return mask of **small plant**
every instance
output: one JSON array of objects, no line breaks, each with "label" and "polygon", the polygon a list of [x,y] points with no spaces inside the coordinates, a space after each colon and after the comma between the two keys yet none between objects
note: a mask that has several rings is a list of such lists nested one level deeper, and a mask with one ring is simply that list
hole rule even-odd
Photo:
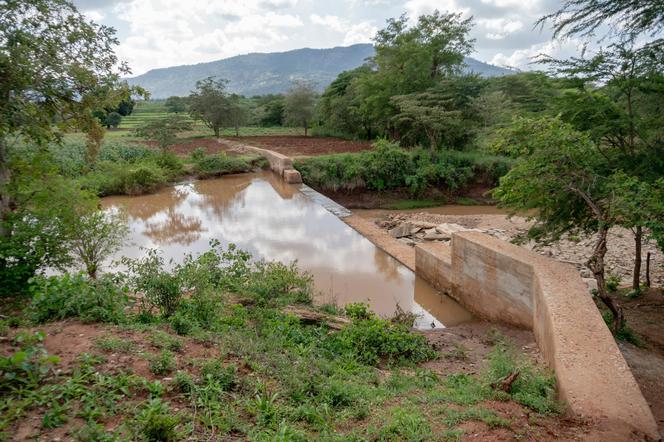
[{"label": "small plant", "polygon": [[280,394],[276,393],[272,395],[256,395],[254,402],[250,405],[250,409],[256,414],[257,424],[261,427],[271,427],[276,423],[277,415],[278,415],[277,410],[276,402]]},{"label": "small plant", "polygon": [[20,348],[12,354],[5,356],[0,356],[0,391],[11,391],[31,389],[35,388],[44,377],[49,374],[53,365],[59,362],[59,358],[48,354],[42,343],[45,337],[44,332],[37,332],[33,333],[21,332],[14,338],[14,344]]},{"label": "small plant", "polygon": [[449,359],[464,360],[468,359],[468,348],[461,343],[455,342],[453,344],[453,349],[444,355],[444,357]]},{"label": "small plant", "polygon": [[190,394],[194,391],[196,386],[193,378],[188,372],[184,371],[179,371],[175,374],[174,381],[175,385],[179,392],[186,394]]},{"label": "small plant", "polygon": [[346,315],[353,319],[369,319],[373,317],[373,313],[370,309],[368,304],[364,303],[350,303],[344,306],[344,310]]},{"label": "small plant", "polygon": [[217,383],[223,391],[231,391],[236,386],[238,381],[237,376],[237,367],[233,364],[225,366],[222,363],[219,359],[210,359],[204,361],[201,366],[201,378],[208,381],[213,381]]},{"label": "small plant", "polygon": [[135,343],[131,340],[124,338],[118,338],[111,335],[105,335],[96,339],[94,343],[97,348],[103,351],[112,352],[129,353],[135,351]]},{"label": "small plant", "polygon": [[147,405],[136,417],[136,431],[139,438],[147,442],[169,442],[178,440],[181,436],[178,434],[177,427],[180,422],[180,418],[172,413],[168,405],[159,399],[153,399]]},{"label": "small plant", "polygon": [[181,351],[183,346],[182,340],[165,332],[158,330],[149,335],[148,339],[151,344],[155,347],[159,349],[165,349],[170,351],[177,352]]},{"label": "small plant", "polygon": [[202,160],[205,157],[206,153],[206,149],[203,147],[198,147],[191,151],[190,157],[193,161],[198,162]]},{"label": "small plant", "polygon": [[164,375],[169,373],[175,368],[176,364],[176,360],[174,355],[170,351],[166,350],[162,350],[158,355],[150,357],[149,367],[151,372],[155,375]]},{"label": "small plant", "polygon": [[607,289],[611,292],[616,292],[622,280],[620,276],[615,274],[609,274],[609,275],[606,280],[606,285]]},{"label": "small plant", "polygon": [[40,323],[72,317],[76,317],[88,322],[104,322],[119,323],[125,320],[124,308],[128,305],[128,299],[125,288],[116,283],[111,277],[104,277],[94,281],[88,279],[80,272],[79,274],[66,274],[62,276],[38,277],[32,279],[30,289],[33,297],[30,308],[32,319],[36,322]]}]

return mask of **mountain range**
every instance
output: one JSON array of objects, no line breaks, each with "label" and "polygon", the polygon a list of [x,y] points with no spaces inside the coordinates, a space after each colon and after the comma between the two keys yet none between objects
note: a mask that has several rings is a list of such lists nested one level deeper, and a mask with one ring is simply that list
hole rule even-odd
[{"label": "mountain range", "polygon": [[[339,73],[358,67],[375,54],[372,44],[358,44],[347,47],[337,47],[326,49],[313,49],[307,48],[275,53],[254,53],[236,56],[211,62],[154,69],[138,76],[126,79],[130,85],[140,85],[151,93],[151,97],[157,99],[173,96],[186,96],[194,89],[196,81],[212,76],[229,80],[228,91],[248,96],[287,92],[293,79],[301,79],[313,82],[320,92],[335,79]],[[514,71],[492,65],[467,57],[465,70],[489,77],[510,74]]]}]

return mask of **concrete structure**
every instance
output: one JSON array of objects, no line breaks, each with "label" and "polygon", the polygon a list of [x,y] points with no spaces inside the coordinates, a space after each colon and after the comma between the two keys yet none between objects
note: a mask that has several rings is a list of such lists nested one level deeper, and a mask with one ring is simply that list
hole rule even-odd
[{"label": "concrete structure", "polygon": [[290,184],[298,184],[303,182],[299,171],[294,169],[292,159],[285,155],[269,150],[229,140],[224,140],[224,142],[232,147],[232,148],[241,152],[250,152],[259,155],[268,160],[271,170],[279,175],[286,182]]},{"label": "concrete structure", "polygon": [[448,294],[477,316],[533,330],[539,346],[550,367],[555,370],[560,396],[575,414],[596,419],[618,440],[628,440],[634,437],[660,440],[657,424],[628,366],[588,292],[587,286],[572,266],[549,259],[530,251],[479,232],[459,232],[452,235],[451,247],[440,243],[416,245],[416,272],[440,290]]}]

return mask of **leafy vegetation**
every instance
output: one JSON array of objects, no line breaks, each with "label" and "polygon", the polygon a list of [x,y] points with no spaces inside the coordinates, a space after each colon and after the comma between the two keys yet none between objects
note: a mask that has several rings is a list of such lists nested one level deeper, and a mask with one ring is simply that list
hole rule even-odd
[{"label": "leafy vegetation", "polygon": [[[79,274],[36,280],[30,313],[32,320],[41,323],[68,317],[121,324],[104,326],[106,331],[93,343],[99,353],[80,354],[69,371],[53,372],[59,362],[45,353],[41,344],[44,334],[14,334],[18,353],[0,359],[3,396],[0,402],[0,431],[7,431],[28,413],[37,413],[42,419],[41,434],[66,425],[70,433],[87,440],[184,440],[190,438],[233,437],[263,440],[286,434],[292,439],[416,440],[431,437],[432,425],[439,429],[442,420],[449,434],[462,434],[457,426],[471,419],[510,429],[510,422],[483,404],[495,399],[519,401],[538,415],[555,414],[560,409],[553,396],[555,386],[548,373],[541,372],[516,353],[506,340],[499,340],[482,375],[447,374],[443,377],[416,365],[438,357],[423,335],[411,331],[407,324],[379,318],[364,304],[351,304],[344,308],[350,323],[340,331],[330,331],[324,323],[306,323],[283,308],[291,304],[311,309],[311,276],[300,273],[296,266],[254,261],[246,252],[213,244],[209,252],[187,258],[184,263],[166,271],[153,256],[131,263],[126,274],[92,281]],[[139,291],[125,292],[123,281],[129,280],[129,287],[151,290],[153,281],[175,279],[181,294],[170,315],[140,300],[146,297]],[[147,360],[149,373],[141,376],[122,366],[107,365],[107,359],[119,357]],[[508,394],[490,386],[513,370],[519,370],[520,379]],[[184,336],[174,334],[173,320],[179,316],[192,326]],[[203,343],[203,358],[191,354]],[[119,424],[107,431],[108,418]],[[106,300],[80,306],[87,299]]]},{"label": "leafy vegetation", "polygon": [[339,154],[307,158],[296,161],[295,166],[301,173],[305,182],[321,190],[345,191],[357,189],[382,190],[402,188],[408,188],[413,195],[419,195],[429,187],[433,187],[457,190],[475,179],[494,184],[509,168],[512,162],[509,158],[461,152],[447,151],[433,153],[424,149],[404,150],[396,144],[384,140],[380,140],[374,144],[374,151],[351,154]]}]

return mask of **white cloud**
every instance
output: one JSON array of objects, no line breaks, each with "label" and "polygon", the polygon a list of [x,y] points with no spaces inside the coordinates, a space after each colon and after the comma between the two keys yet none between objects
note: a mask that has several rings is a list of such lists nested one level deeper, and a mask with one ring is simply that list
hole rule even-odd
[{"label": "white cloud", "polygon": [[376,33],[378,29],[371,21],[367,21],[352,26],[347,32],[344,38],[343,45],[350,45],[360,43],[366,43],[371,42]]},{"label": "white cloud", "polygon": [[430,14],[436,10],[440,11],[442,13],[448,12],[461,13],[465,15],[470,15],[471,11],[470,8],[461,6],[456,0],[410,0],[405,3],[405,8],[409,15],[411,20],[415,20],[418,16],[425,14]]},{"label": "white cloud", "polygon": [[105,16],[100,12],[96,10],[87,10],[81,12],[89,19],[93,21],[98,23],[102,21],[103,20]]},{"label": "white cloud", "polygon": [[136,75],[152,68],[209,61],[248,52],[267,50],[289,39],[289,31],[304,25],[298,15],[289,13],[284,10],[297,4],[297,0],[246,0],[240,3],[209,0],[194,2],[184,2],[177,0],[134,0],[116,8],[117,18],[129,24],[129,34],[122,42],[118,50],[119,55],[131,65]]},{"label": "white cloud", "polygon": [[499,66],[513,67],[524,70],[529,70],[533,68],[531,64],[538,55],[547,55],[556,58],[566,58],[574,54],[578,54],[581,50],[582,42],[575,40],[568,40],[563,42],[551,41],[532,45],[528,48],[515,50],[510,54],[497,53],[490,61],[490,63]]},{"label": "white cloud", "polygon": [[486,38],[493,40],[499,40],[504,38],[508,35],[524,28],[524,23],[519,20],[514,20],[502,18],[493,18],[491,19],[478,19],[477,24],[488,32],[485,34]]},{"label": "white cloud", "polygon": [[321,16],[317,14],[312,14],[310,17],[311,22],[316,25],[319,25],[327,27],[337,32],[344,32],[347,28],[347,24],[337,16],[329,15]]}]

